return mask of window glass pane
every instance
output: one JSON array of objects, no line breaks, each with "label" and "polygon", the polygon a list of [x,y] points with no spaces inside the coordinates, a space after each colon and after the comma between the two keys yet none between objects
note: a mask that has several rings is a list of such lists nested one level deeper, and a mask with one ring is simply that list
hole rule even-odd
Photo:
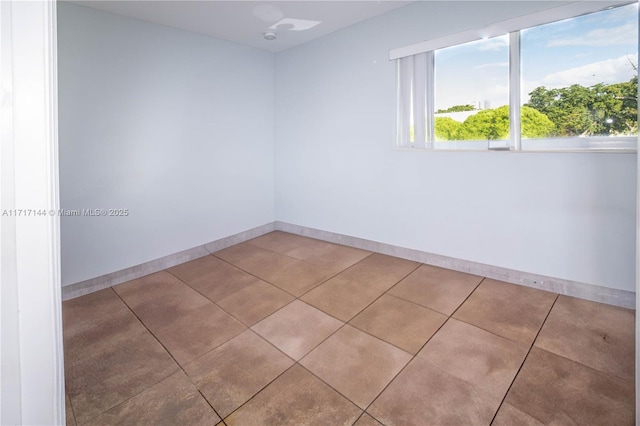
[{"label": "window glass pane", "polygon": [[481,40],[441,49],[435,52],[435,133],[436,141],[456,140],[505,140],[509,138],[509,40],[508,35]]},{"label": "window glass pane", "polygon": [[521,59],[522,67],[521,100],[523,105],[521,115],[523,138],[610,137],[637,135],[638,3],[540,26],[521,31]]}]

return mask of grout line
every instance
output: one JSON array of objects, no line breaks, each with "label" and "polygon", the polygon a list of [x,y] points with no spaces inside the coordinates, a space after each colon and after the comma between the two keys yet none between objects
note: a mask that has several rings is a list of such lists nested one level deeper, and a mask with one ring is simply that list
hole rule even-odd
[{"label": "grout line", "polygon": [[193,381],[190,376],[186,375],[190,380],[196,389],[198,393],[211,408],[220,420],[221,423],[226,426],[226,424],[223,419],[218,412],[213,406],[209,400],[203,395],[201,391]]},{"label": "grout line", "polygon": [[502,399],[490,423],[492,425],[497,415],[505,401],[509,393],[521,371],[526,361],[534,346],[535,342],[543,329],[546,322],[558,299],[559,295],[560,294],[556,294],[556,296],[540,327],[535,337],[532,341],[530,346],[521,364],[513,378]]},{"label": "grout line", "polygon": [[[362,410],[356,403],[347,397],[321,378],[316,375],[299,362],[307,356],[317,348],[347,325],[348,325],[376,339],[391,345],[396,348],[406,353],[411,356],[410,360],[406,363],[382,390],[363,411],[363,413],[359,416],[361,417],[377,398],[389,385],[406,367],[417,355],[428,342],[444,325],[448,320],[450,316],[438,328],[429,338],[421,348],[414,354],[411,353],[395,345],[369,333],[361,330],[348,323],[386,294],[393,288],[423,265],[423,264],[418,261],[416,266],[404,275],[395,283],[377,297],[370,303],[351,317],[348,321],[344,321],[302,300],[301,297],[313,290],[315,288],[325,283],[336,276],[354,267],[375,253],[371,253],[362,259],[321,282],[298,297],[290,293],[295,299],[312,307],[334,318],[342,323],[342,325],[332,333],[325,338],[308,351],[298,360],[294,360],[294,365],[298,365],[303,368],[323,383],[339,394],[358,408]],[[271,283],[255,275],[224,259],[214,255],[217,258],[232,266],[245,272],[259,279],[269,283],[279,288],[276,284]],[[262,388],[240,406],[234,412],[255,397],[285,372],[283,372]],[[280,351],[282,351],[258,333],[249,327],[249,329]],[[460,305],[462,305],[484,279],[483,277]],[[289,302],[289,303],[270,314],[271,315],[293,302]],[[284,371],[288,371],[291,367]],[[282,253],[274,252],[280,254]]]},{"label": "grout line", "polygon": [[[189,361],[188,364],[208,354],[212,351],[225,344],[241,334],[245,331],[250,328],[250,327],[227,311],[198,290],[192,287],[187,283],[166,269],[158,272],[167,272],[178,281],[189,289],[192,290],[206,299],[206,301],[212,304],[218,308],[237,322],[245,328],[243,331],[229,338],[213,348]],[[152,331],[145,326],[150,333],[160,342],[159,338],[154,335]],[[163,345],[164,349],[171,354],[169,350]],[[129,308],[133,313],[133,309],[129,307]],[[140,322],[144,324],[139,317]],[[125,304],[124,299],[121,298]],[[134,312],[134,315],[138,316]]]},{"label": "grout line", "polygon": [[448,321],[450,317],[439,326],[438,328],[427,340],[415,354],[411,358],[398,372],[383,388],[375,397],[370,404],[366,407],[365,412],[373,417],[378,422],[382,423],[379,419],[372,415],[367,411],[375,402],[385,391],[402,373],[408,366],[410,364],[416,359],[418,355],[422,350],[432,339],[444,326]]},{"label": "grout line", "polygon": [[[275,283],[257,275],[221,257],[211,254],[216,258],[254,277],[255,278],[265,282],[272,285],[285,292],[295,298],[299,297],[289,291],[289,290],[282,287]],[[308,290],[300,296],[320,285],[342,272],[341,270],[335,274],[313,285],[313,287]],[[286,256],[292,259],[309,264],[313,266],[317,266],[305,261],[297,259]],[[282,255],[282,253],[272,252],[277,254]],[[254,246],[258,248],[260,247]]]},{"label": "grout line", "polygon": [[[228,417],[239,410],[248,403],[256,397],[269,386],[277,380],[283,375],[296,365],[300,365],[294,360],[293,364],[287,368],[282,372],[257,391],[249,398],[247,400],[237,407],[230,413],[226,416]],[[226,426],[226,421],[225,424]]]},{"label": "grout line", "polygon": [[[248,327],[243,333],[248,331],[252,333],[274,348],[283,355],[292,361],[292,364],[284,370],[262,387],[258,390],[248,399],[226,416],[228,417],[250,401],[260,393],[272,383],[285,373],[292,367],[299,363],[281,350],[276,346],[261,335],[255,331]],[[211,353],[217,349],[222,346],[220,345],[205,354],[189,362],[194,362],[204,356]],[[217,412],[215,413],[222,419],[224,426],[226,423],[222,417]],[[226,341],[223,345],[230,342]],[[191,376],[186,375],[191,379]],[[207,400],[208,404],[210,402]],[[238,337],[239,335],[234,337]]]},{"label": "grout line", "polygon": [[[163,348],[171,358],[175,362],[179,369],[189,380],[194,386],[197,391],[202,395],[196,384],[184,369],[184,367],[177,361],[173,355],[169,350],[160,340],[144,323],[141,319],[134,311],[126,302],[116,291],[112,289],[117,296],[125,305],[144,327],[156,340]],[[176,372],[174,371],[169,375],[150,386],[145,389],[134,396],[139,395],[148,390],[159,383],[168,378]],[[211,407],[216,415],[222,420],[222,418],[215,409],[209,402],[206,398],[204,398]],[[125,401],[127,401],[134,397],[131,397]],[[226,341],[220,345],[219,346],[227,342]],[[117,404],[119,405],[123,403]]]},{"label": "grout line", "polygon": [[[356,327],[348,323],[360,313],[366,309],[388,291],[388,289],[370,303],[353,316],[348,321],[344,321],[308,303],[303,300],[300,300],[301,302],[306,304],[321,312],[334,318],[343,323],[342,325],[332,333],[316,345],[303,356],[300,360],[301,360],[308,355],[326,341],[347,325],[359,331],[361,331]],[[400,280],[400,281],[417,269],[420,265],[418,266],[405,275]],[[383,342],[388,343],[376,336],[366,333],[367,334]],[[408,354],[412,356],[412,354],[401,348],[397,348]],[[396,348],[398,346],[392,345]]]},{"label": "grout line", "polygon": [[393,289],[389,289],[383,294],[395,299],[411,304],[411,305],[419,307],[441,315],[446,316],[450,316],[444,312],[438,311],[433,308],[428,307],[416,302],[394,294],[388,293]]},{"label": "grout line", "polygon": [[[257,332],[251,328],[253,326],[248,326],[246,330],[249,330],[270,345],[293,361],[293,364],[282,372],[260,389],[246,401],[238,407],[231,413],[229,415],[236,411],[246,404],[254,398],[275,381],[294,366],[297,365],[305,370],[343,397],[348,401],[358,408],[362,410],[360,407],[348,398],[305,367],[296,360],[292,358],[271,342],[265,338]],[[224,259],[214,255],[215,254],[211,254],[211,255],[232,266],[260,280],[268,283],[284,291],[293,297],[294,299],[270,314],[266,318],[282,309],[287,306],[294,301],[298,300],[303,303],[307,304],[307,305],[324,313],[323,311],[305,302],[299,298],[278,286],[255,275]],[[305,357],[314,350],[320,345],[344,327],[347,323],[341,320],[336,318],[338,320],[343,324],[332,333],[304,354],[300,359]],[[338,272],[332,276],[321,282],[301,295],[300,297],[313,289],[350,268],[361,262],[365,259],[374,253],[371,253],[362,259],[357,262]],[[219,307],[226,313],[230,315],[235,319],[237,319],[221,307],[216,303],[208,298],[208,297],[179,278],[169,272],[173,276],[181,282],[191,288],[199,294],[200,294],[212,303]],[[207,353],[200,356],[189,362],[192,362],[210,353],[229,341],[229,340],[207,352]],[[226,424],[220,415],[216,412],[216,413],[222,420],[225,425]],[[303,260],[295,259],[306,263],[310,263]],[[263,320],[261,320],[255,323],[257,324]],[[191,379],[186,372],[184,373]],[[281,254],[283,253],[275,252],[274,253]],[[409,274],[415,270],[414,268]],[[244,325],[244,323],[238,320],[240,322]],[[235,335],[232,339],[236,337]],[[207,400],[208,404],[210,402]],[[419,267],[419,265],[415,268]]]},{"label": "grout line", "polygon": [[71,413],[75,424],[78,425],[78,422],[75,415],[75,411],[73,407],[73,401],[71,400],[71,396],[66,393],[66,388],[65,390],[65,394],[69,399],[69,404],[71,408]]},{"label": "grout line", "polygon": [[[450,315],[442,314],[448,317],[425,342],[420,348],[404,366],[398,372],[376,396],[366,408],[364,412],[370,415],[367,410],[372,406],[375,402],[385,391],[402,373],[407,367],[410,364],[415,360],[420,353],[433,338],[445,325],[452,318],[455,313],[469,298],[486,278],[482,276],[482,278],[474,288],[452,313]],[[373,416],[372,417],[378,422],[382,423],[380,420]]]},{"label": "grout line", "polygon": [[[292,359],[294,363],[255,393],[246,401],[234,410],[229,416],[237,411],[256,397],[262,392],[269,386],[277,380],[283,375],[291,369],[296,366],[301,368],[342,397],[347,401],[356,407],[357,409],[362,410],[362,412],[358,419],[363,415],[365,411],[359,406],[354,402],[321,378],[308,369],[297,361]],[[301,358],[303,358],[312,351],[310,351]]]},{"label": "grout line", "polygon": [[410,352],[406,349],[400,347],[395,344],[384,339],[358,327],[349,322],[344,325],[348,325],[362,333],[381,341],[392,346],[397,349],[402,351],[408,354],[412,357],[416,355]]},{"label": "grout line", "polygon": [[[213,300],[211,299],[205,294],[198,289],[190,285],[190,284],[168,271],[167,272],[169,273],[179,281],[183,284],[203,297],[208,301],[228,315],[233,319],[243,325],[247,329],[251,327],[235,316],[233,315]],[[194,360],[199,358],[205,355],[225,343],[239,335],[239,334],[229,339],[220,345],[219,345],[202,355],[200,355],[196,358]]]},{"label": "grout line", "polygon": [[[151,331],[146,326],[130,307],[120,296],[114,289],[113,287],[108,287],[116,296],[126,307],[132,314],[143,328],[158,342],[176,364],[178,368],[173,370],[166,376],[150,385],[146,388],[137,393],[110,407],[102,411],[96,415],[85,422],[84,424],[88,424],[95,419],[101,415],[114,408],[126,402],[141,394],[163,381],[170,377],[181,369],[180,365],[171,354],[167,349]],[[76,425],[78,422],[76,418]]]},{"label": "grout line", "polygon": [[212,253],[211,255],[215,257],[216,259],[220,260],[237,269],[255,278],[270,284],[276,287],[285,292],[293,297],[297,297],[296,296],[285,289],[266,279],[258,276],[251,272],[227,260]]},{"label": "grout line", "polygon": [[632,384],[635,382],[634,378],[629,379],[627,378],[620,377],[612,373],[598,369],[589,365],[583,363],[560,354],[555,353],[550,350],[537,346],[535,346],[535,340],[533,345],[538,350],[546,352],[552,355],[567,361],[571,363],[577,364],[582,367],[589,369],[595,373],[604,375],[608,376],[613,379],[618,380]]},{"label": "grout line", "polygon": [[357,404],[341,392],[335,388],[330,384],[307,368],[303,365],[298,362],[296,364],[298,365],[314,377],[341,396],[347,401],[355,406],[358,410],[362,410],[364,414],[364,409],[363,409]]},{"label": "grout line", "polygon": [[[240,406],[236,408],[233,412],[235,412],[254,398],[287,371],[296,365],[302,368],[344,398],[352,404],[357,408],[363,411],[360,416],[360,417],[366,412],[362,408],[349,398],[333,387],[333,386],[301,364],[300,361],[306,357],[318,347],[330,338],[347,325],[349,325],[354,328],[356,328],[347,323],[337,318],[335,319],[343,323],[342,325],[329,335],[300,357],[300,360],[296,360],[292,358],[288,355],[283,352],[276,346],[271,342],[254,330],[250,328],[249,329],[255,334],[289,358],[295,362],[291,366],[284,371],[268,383],[259,390]],[[311,307],[320,311],[328,315],[328,314],[321,310],[307,303],[300,299],[300,302],[304,303]],[[404,350],[405,349],[398,348],[412,357],[413,360],[414,355]],[[388,343],[376,336],[370,335],[369,333],[365,333],[379,340]],[[332,318],[336,317],[331,316]],[[409,273],[408,275],[414,270]],[[392,346],[396,347],[395,345]]]},{"label": "grout line", "polygon": [[362,412],[355,421],[352,425],[352,426],[354,425],[366,414],[364,410]]},{"label": "grout line", "polygon": [[[248,330],[257,336],[293,362],[292,364],[262,387],[227,416],[231,415],[252,400],[283,375],[296,365],[302,368],[363,412],[355,419],[355,423],[366,414],[371,415],[367,411],[375,402],[417,357],[420,353],[449,320],[453,319],[475,327],[491,334],[521,344],[523,343],[502,336],[478,326],[453,317],[487,278],[483,276],[476,285],[450,315],[444,314],[414,302],[388,293],[425,263],[414,262],[418,265],[349,319],[344,321],[301,299],[305,295],[321,285],[361,263],[376,252],[371,252],[366,256],[353,264],[344,268],[320,282],[300,295],[296,296],[283,288],[252,273],[243,269],[227,260],[216,256],[214,251],[210,255],[241,271],[263,282],[267,283],[295,298],[251,325],[246,324],[227,311],[200,291],[170,272],[171,267],[156,272],[167,272],[177,280],[201,296],[245,327],[242,332],[233,336],[215,347],[191,360],[186,365],[195,361],[211,353]],[[386,343],[410,355],[410,359],[392,378],[363,410],[360,406],[301,364],[301,361],[346,326],[346,324],[369,336]],[[417,351],[413,354],[381,338],[350,324],[353,320],[379,300],[384,294],[445,316],[445,320],[431,335]],[[302,355],[299,360],[293,359],[264,337],[251,328],[258,323],[286,307],[295,300],[299,301],[331,317],[336,319],[342,323],[338,328]],[[198,392],[221,420],[222,424],[227,424],[213,406],[204,396],[194,381],[159,338],[150,330],[112,285],[111,289],[145,329],[150,333],[163,348],[179,368],[160,380],[134,395],[103,411],[88,421],[90,422],[99,416],[141,394],[180,371],[187,376]],[[491,421],[492,425],[496,417],[524,366],[555,305],[559,299],[560,294],[554,292],[555,296],[554,300],[519,367],[504,395]],[[547,351],[552,354],[589,368],[600,373],[606,374],[617,379],[626,380],[613,374],[598,370],[553,352]],[[302,259],[298,259],[279,252],[255,246],[260,249],[268,251],[323,269],[322,267]],[[74,421],[78,424],[70,395],[69,400]],[[381,423],[376,417],[370,416]],[[339,245],[339,243],[328,243]]]},{"label": "grout line", "polygon": [[453,317],[456,313],[467,301],[479,287],[487,278],[486,277],[482,277],[480,281],[468,295],[458,306],[455,310],[451,313],[450,318],[454,318]]},{"label": "grout line", "polygon": [[487,333],[499,338],[504,339],[508,341],[519,345],[527,348],[527,343],[520,341],[514,339],[510,337],[506,337],[495,332],[484,328],[476,324],[457,318],[450,317],[451,319],[462,323],[470,326]]},{"label": "grout line", "polygon": [[386,290],[384,291],[378,296],[363,308],[355,314],[351,316],[351,318],[345,321],[346,320],[341,319],[330,313],[325,311],[321,308],[313,305],[312,304],[301,299],[301,301],[340,321],[346,324],[350,323],[353,319],[367,309],[379,299],[384,295],[387,294],[390,289],[394,287],[421,266],[421,263],[415,268],[413,269],[401,278],[394,284]]},{"label": "grout line", "polygon": [[315,286],[314,287],[309,289],[300,295],[298,298],[301,298],[309,293],[316,288],[343,273],[353,268],[357,265],[361,263],[368,258],[374,254],[375,253],[369,253],[368,255],[354,263],[346,267]]}]

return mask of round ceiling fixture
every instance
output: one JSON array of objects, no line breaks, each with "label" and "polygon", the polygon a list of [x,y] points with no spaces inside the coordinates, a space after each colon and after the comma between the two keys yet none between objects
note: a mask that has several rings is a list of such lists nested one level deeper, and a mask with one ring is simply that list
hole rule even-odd
[{"label": "round ceiling fixture", "polygon": [[274,40],[277,38],[277,34],[274,32],[268,31],[270,32],[267,32],[263,33],[263,38],[266,40]]}]

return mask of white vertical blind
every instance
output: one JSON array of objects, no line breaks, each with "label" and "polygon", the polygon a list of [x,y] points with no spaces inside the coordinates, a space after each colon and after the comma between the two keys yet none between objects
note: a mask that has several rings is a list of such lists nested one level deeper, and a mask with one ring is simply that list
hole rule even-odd
[{"label": "white vertical blind", "polygon": [[412,93],[413,61],[413,56],[398,59],[398,135],[398,146],[409,146],[411,142],[410,135],[412,104],[411,99]]},{"label": "white vertical blind", "polygon": [[429,129],[429,122],[427,118],[433,111],[433,96],[429,94],[433,83],[429,76],[433,74],[433,52],[426,52],[398,59],[398,146],[422,148],[426,148],[432,139],[433,129]]},{"label": "white vertical blind", "polygon": [[414,56],[413,79],[413,112],[414,134],[414,147],[421,148],[426,148],[426,95],[427,53],[422,53]]},{"label": "white vertical blind", "polygon": [[435,133],[435,121],[429,117],[434,117],[435,113],[435,55],[433,51],[425,52],[427,66],[425,78],[426,80],[426,114],[425,114],[427,137],[426,147],[430,149],[434,149]]}]

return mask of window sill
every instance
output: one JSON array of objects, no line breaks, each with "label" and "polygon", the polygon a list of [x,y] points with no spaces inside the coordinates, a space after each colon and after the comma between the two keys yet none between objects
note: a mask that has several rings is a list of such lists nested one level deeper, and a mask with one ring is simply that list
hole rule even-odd
[{"label": "window sill", "polygon": [[446,152],[492,152],[515,153],[617,153],[628,154],[637,152],[638,137],[614,137],[592,138],[571,137],[571,138],[537,139],[522,139],[521,149],[509,149],[506,145],[509,141],[496,141],[505,142],[489,148],[489,141],[457,141],[435,142],[434,148],[427,148],[408,146],[396,146],[395,149],[403,151]]}]

